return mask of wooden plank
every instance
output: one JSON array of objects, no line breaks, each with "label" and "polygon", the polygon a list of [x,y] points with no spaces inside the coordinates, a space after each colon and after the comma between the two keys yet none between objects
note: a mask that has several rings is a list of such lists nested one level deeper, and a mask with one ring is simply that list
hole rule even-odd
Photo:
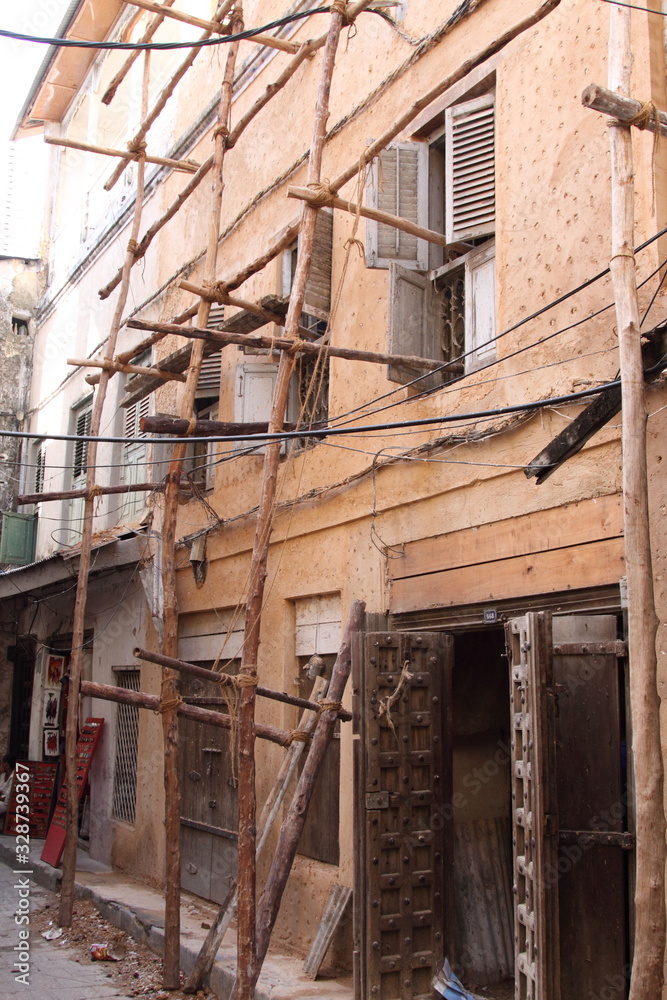
[{"label": "wooden plank", "polygon": [[389,559],[389,573],[393,580],[535,553],[623,535],[623,514],[620,494],[611,494],[606,496],[548,509],[452,532],[443,535],[406,543],[403,559]]},{"label": "wooden plank", "polygon": [[498,601],[506,598],[592,587],[618,582],[625,572],[625,551],[623,538],[612,538],[540,553],[487,562],[482,573],[479,566],[464,567],[407,579],[392,581],[390,592],[390,610],[393,614],[430,608]]},{"label": "wooden plank", "polygon": [[352,888],[335,883],[331,889],[318,930],[304,965],[304,971],[310,979],[315,980],[328,949],[332,941],[337,928],[346,910],[352,896]]}]

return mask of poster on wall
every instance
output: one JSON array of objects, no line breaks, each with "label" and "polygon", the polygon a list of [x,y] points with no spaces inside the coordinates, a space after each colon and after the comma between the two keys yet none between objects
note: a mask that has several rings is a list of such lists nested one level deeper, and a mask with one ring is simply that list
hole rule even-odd
[{"label": "poster on wall", "polygon": [[46,687],[51,688],[59,686],[63,676],[65,663],[65,657],[58,655],[49,655],[47,662]]},{"label": "poster on wall", "polygon": [[57,757],[59,754],[59,729],[44,729],[44,753],[45,757]]},{"label": "poster on wall", "polygon": [[44,694],[44,701],[42,725],[45,727],[53,727],[57,726],[61,692],[60,688],[46,688]]}]

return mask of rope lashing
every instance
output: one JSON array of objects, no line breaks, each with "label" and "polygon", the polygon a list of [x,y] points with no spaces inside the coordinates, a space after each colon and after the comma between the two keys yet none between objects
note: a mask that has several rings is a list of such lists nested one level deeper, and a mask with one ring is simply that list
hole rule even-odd
[{"label": "rope lashing", "polygon": [[230,130],[226,124],[220,124],[216,126],[213,132],[213,140],[217,139],[218,137],[222,137],[224,142],[227,140],[230,134]]},{"label": "rope lashing", "polygon": [[333,0],[330,7],[331,13],[336,12],[342,15],[344,25],[351,25],[354,19],[349,16],[348,4],[347,0]]},{"label": "rope lashing", "polygon": [[127,147],[128,151],[134,160],[137,160],[146,155],[147,145],[146,141],[142,139],[138,139],[128,142]]},{"label": "rope lashing", "polygon": [[298,353],[303,347],[308,342],[298,337],[294,339],[294,340],[291,346],[287,350],[288,355],[294,355]]},{"label": "rope lashing", "polygon": [[652,120],[659,126],[659,122],[657,109],[652,99],[646,102],[643,102],[638,112],[630,118],[626,119],[612,119],[610,124],[614,125],[618,124],[626,126],[634,126],[641,130],[647,129]]},{"label": "rope lashing", "polygon": [[173,710],[177,710],[179,705],[183,703],[183,699],[179,697],[165,700],[160,702],[159,706],[155,710],[154,714],[161,715]]},{"label": "rope lashing", "polygon": [[332,200],[335,196],[335,193],[325,179],[324,183],[314,182],[308,184],[307,187],[312,193],[312,197],[308,198],[308,202],[312,207],[319,208],[329,205]]},{"label": "rope lashing", "polygon": [[254,687],[258,687],[258,680],[256,676],[245,674],[240,674],[234,678],[234,685],[239,689]]},{"label": "rope lashing", "polygon": [[322,713],[326,711],[333,711],[337,714],[341,711],[342,707],[342,703],[338,702],[329,702],[321,701],[318,708],[319,713]]},{"label": "rope lashing", "polygon": [[134,239],[130,239],[128,242],[127,247],[128,252],[132,254],[136,260],[140,259],[144,257],[146,252],[145,248],[142,248],[141,244]]},{"label": "rope lashing", "polygon": [[221,304],[228,304],[229,300],[229,296],[224,282],[220,281],[204,281],[203,287],[211,297],[211,300]]},{"label": "rope lashing", "polygon": [[86,499],[93,500],[103,495],[102,487],[98,485],[93,485],[88,491]]},{"label": "rope lashing", "polygon": [[301,742],[305,744],[309,743],[313,736],[308,732],[304,730],[297,730],[299,729],[290,731],[285,741],[285,745],[288,746],[295,742]]}]

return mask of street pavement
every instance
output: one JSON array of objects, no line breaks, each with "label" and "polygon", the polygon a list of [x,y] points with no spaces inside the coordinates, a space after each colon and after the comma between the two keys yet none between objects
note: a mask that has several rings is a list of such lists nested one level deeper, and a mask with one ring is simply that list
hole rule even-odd
[{"label": "street pavement", "polygon": [[24,872],[16,874],[7,865],[0,863],[0,997],[4,1000],[108,1000],[127,997],[107,979],[104,965],[81,965],[76,960],[76,952],[58,941],[45,941],[38,932],[31,930],[29,922],[30,913],[41,907],[46,901],[46,892],[28,879]]}]

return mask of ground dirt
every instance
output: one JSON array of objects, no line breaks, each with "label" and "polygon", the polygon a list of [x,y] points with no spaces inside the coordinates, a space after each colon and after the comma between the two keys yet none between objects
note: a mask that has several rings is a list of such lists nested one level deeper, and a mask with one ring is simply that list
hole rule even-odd
[{"label": "ground dirt", "polygon": [[[54,948],[66,944],[77,952],[77,961],[84,965],[91,964],[90,944],[105,944],[115,953],[124,954],[120,961],[95,962],[105,968],[107,976],[128,998],[137,997],[146,1000],[194,1000],[193,995],[177,991],[164,991],[161,986],[161,960],[149,949],[104,920],[90,900],[75,900],[72,927],[63,930],[63,936],[50,942]],[[46,905],[35,910],[31,916],[31,929],[40,934],[57,926],[58,898],[55,894],[47,893],[49,901]],[[197,993],[198,1000],[216,1000],[215,994],[206,991]]]}]

